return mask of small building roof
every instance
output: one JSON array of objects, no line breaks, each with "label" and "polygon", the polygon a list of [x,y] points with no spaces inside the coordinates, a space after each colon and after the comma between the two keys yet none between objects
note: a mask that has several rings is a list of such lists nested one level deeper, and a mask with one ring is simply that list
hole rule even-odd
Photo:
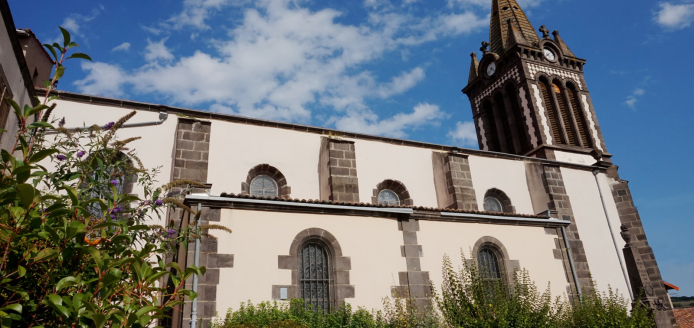
[{"label": "small building roof", "polygon": [[694,328],[694,306],[689,308],[677,308],[673,309],[674,314],[678,325],[681,328]]}]

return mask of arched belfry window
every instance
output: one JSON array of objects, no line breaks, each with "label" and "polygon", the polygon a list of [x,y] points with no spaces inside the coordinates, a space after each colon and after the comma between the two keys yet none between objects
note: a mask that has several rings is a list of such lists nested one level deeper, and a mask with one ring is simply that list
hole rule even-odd
[{"label": "arched belfry window", "polygon": [[525,120],[525,116],[519,103],[519,97],[517,88],[512,84],[509,83],[506,88],[506,92],[509,98],[515,122],[515,127],[517,131],[520,145],[521,147],[520,152],[523,153],[530,150],[531,148],[530,142],[528,136],[529,131],[527,131]]},{"label": "arched belfry window", "polygon": [[559,108],[563,124],[568,140],[568,144],[572,146],[579,146],[578,135],[574,126],[572,118],[573,114],[569,112],[567,102],[562,92],[562,89],[556,81],[552,86]]},{"label": "arched belfry window", "polygon": [[267,197],[278,197],[278,192],[277,183],[271,177],[264,175],[259,175],[253,179],[250,185],[250,195],[254,196]]},{"label": "arched belfry window", "polygon": [[587,127],[586,121],[578,101],[578,98],[576,90],[575,85],[571,83],[567,83],[567,93],[569,98],[569,102],[571,105],[574,118],[575,118],[578,129],[580,139],[583,147],[590,148],[591,146],[586,127]]},{"label": "arched belfry window", "polygon": [[487,133],[489,142],[488,146],[490,151],[501,151],[501,148],[499,134],[497,127],[496,117],[492,107],[491,101],[488,100],[483,103],[483,110],[486,117],[486,126],[489,128]]},{"label": "arched belfry window", "polygon": [[378,195],[378,204],[393,205],[400,205],[400,201],[396,193],[391,190],[385,189],[381,191],[380,191]]},{"label": "arched belfry window", "polygon": [[552,99],[547,81],[543,79],[540,80],[540,86],[542,93],[544,106],[547,112],[554,144],[566,144],[562,132],[559,125],[560,120],[558,115],[559,113]]},{"label": "arched belfry window", "polygon": [[331,306],[331,287],[332,281],[329,258],[328,252],[321,242],[316,240],[311,240],[303,246],[299,257],[300,285],[300,294],[306,305],[316,310],[330,311]]}]

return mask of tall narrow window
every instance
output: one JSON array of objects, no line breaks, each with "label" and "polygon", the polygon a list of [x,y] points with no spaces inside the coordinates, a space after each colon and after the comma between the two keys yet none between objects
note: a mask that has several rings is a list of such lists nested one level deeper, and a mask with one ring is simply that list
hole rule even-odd
[{"label": "tall narrow window", "polygon": [[485,287],[487,293],[492,293],[495,287],[502,283],[502,279],[501,268],[499,264],[498,256],[494,250],[488,247],[485,247],[480,250],[478,254],[478,259],[480,271],[481,278],[483,279]]},{"label": "tall narrow window", "polygon": [[550,94],[547,83],[544,81],[540,81],[540,87],[541,87],[544,104],[544,106],[546,109],[549,117],[548,117],[551,127],[552,135],[554,139],[556,144],[565,144],[561,131],[559,127],[559,122],[557,114],[557,110],[555,107]]},{"label": "tall narrow window", "polygon": [[517,131],[519,140],[521,147],[520,153],[523,153],[530,150],[531,146],[528,138],[528,134],[525,122],[525,118],[521,108],[519,104],[518,95],[517,89],[511,84],[509,84],[506,89],[506,91],[510,100],[515,121],[515,127]]},{"label": "tall narrow window", "polygon": [[569,96],[569,101],[571,105],[578,128],[580,138],[584,147],[589,148],[591,147],[586,128],[585,118],[582,111],[579,105],[575,90],[572,84],[567,87],[567,92]]},{"label": "tall narrow window", "polygon": [[516,153],[514,143],[513,136],[511,130],[508,113],[505,104],[503,97],[501,93],[497,93],[495,96],[495,100],[498,107],[503,129],[505,141],[507,146],[507,152],[514,154]]},{"label": "tall narrow window", "polygon": [[569,113],[567,103],[565,98],[562,93],[561,88],[554,82],[553,88],[561,114],[564,126],[568,137],[568,141],[569,145],[575,146],[579,145],[578,137],[571,118],[573,113]]},{"label": "tall narrow window", "polygon": [[487,115],[487,121],[489,128],[487,135],[489,136],[489,149],[492,151],[501,151],[499,135],[496,124],[496,119],[493,111],[492,106],[490,101],[486,101],[483,105],[483,108]]},{"label": "tall narrow window", "polygon": [[311,306],[315,310],[329,311],[331,306],[330,297],[331,276],[329,271],[330,266],[328,254],[325,248],[318,242],[310,241],[302,248],[299,260],[300,274],[300,286],[301,296],[307,306]]},{"label": "tall narrow window", "polygon": [[254,196],[267,197],[277,197],[278,193],[277,183],[271,178],[264,175],[260,175],[253,179],[250,185],[250,195]]}]

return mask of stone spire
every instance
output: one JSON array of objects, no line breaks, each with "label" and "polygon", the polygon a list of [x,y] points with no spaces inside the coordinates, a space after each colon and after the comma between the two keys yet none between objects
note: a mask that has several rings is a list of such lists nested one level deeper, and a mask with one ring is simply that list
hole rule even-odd
[{"label": "stone spire", "polygon": [[508,49],[512,47],[517,44],[528,46],[529,45],[523,36],[513,25],[512,19],[510,17],[507,21],[507,29],[508,33],[507,38],[506,45],[505,49]]},{"label": "stone spire", "polygon": [[560,37],[559,35],[559,31],[555,30],[552,34],[554,36],[554,40],[560,47],[564,55],[573,56],[571,57],[576,57],[573,53],[568,47],[565,43]]},{"label": "stone spire", "polygon": [[530,22],[516,0],[492,0],[492,9],[490,27],[490,51],[499,55],[503,54],[507,46],[509,32],[508,29],[508,20],[511,19],[511,24],[522,38],[527,41],[530,46],[539,45],[539,38]]},{"label": "stone spire", "polygon": [[468,84],[472,83],[478,76],[478,73],[479,61],[476,56],[476,52],[471,53],[471,55],[472,60],[471,61]]}]

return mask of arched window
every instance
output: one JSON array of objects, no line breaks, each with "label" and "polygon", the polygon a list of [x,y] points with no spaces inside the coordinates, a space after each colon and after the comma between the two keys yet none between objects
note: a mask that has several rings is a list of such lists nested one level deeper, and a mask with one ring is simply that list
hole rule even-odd
[{"label": "arched window", "polygon": [[579,145],[578,136],[575,129],[572,118],[572,113],[569,112],[567,102],[563,94],[560,86],[555,82],[552,87],[558,104],[562,119],[565,130],[568,138],[568,145],[575,146]]},{"label": "arched window", "polygon": [[378,195],[378,204],[393,205],[400,205],[400,201],[396,193],[390,190],[386,189],[381,191],[380,191]]},{"label": "arched window", "polygon": [[501,203],[497,198],[493,197],[486,197],[484,201],[484,207],[485,211],[492,212],[503,212],[503,208]]},{"label": "arched window", "polygon": [[268,176],[264,175],[259,175],[253,179],[250,185],[250,195],[254,196],[265,197],[278,197],[278,189],[277,184],[274,179]]},{"label": "arched window", "polygon": [[330,297],[332,280],[328,253],[320,241],[316,240],[309,240],[302,248],[299,258],[299,269],[300,296],[305,301],[306,305],[316,310],[330,311],[331,306],[331,301]]},{"label": "arched window", "polygon": [[513,137],[509,120],[508,112],[501,92],[497,92],[494,98],[499,114],[501,120],[505,143],[507,148],[507,152],[512,153],[516,153]]},{"label": "arched window", "polygon": [[587,131],[586,129],[587,125],[583,113],[579,104],[576,90],[574,84],[567,84],[567,91],[572,109],[578,128],[579,135],[582,143],[583,147],[590,148],[591,146]]},{"label": "arched window", "polygon": [[555,144],[565,144],[562,131],[560,129],[559,125],[558,112],[555,106],[549,91],[548,83],[543,79],[540,80],[540,85],[542,93],[544,105],[548,115],[548,119],[551,127],[551,131],[553,139]]},{"label": "arched window", "polygon": [[478,261],[481,277],[483,280],[485,287],[487,293],[491,293],[496,287],[503,283],[502,269],[500,266],[499,258],[496,251],[490,247],[482,247],[478,253]]}]

